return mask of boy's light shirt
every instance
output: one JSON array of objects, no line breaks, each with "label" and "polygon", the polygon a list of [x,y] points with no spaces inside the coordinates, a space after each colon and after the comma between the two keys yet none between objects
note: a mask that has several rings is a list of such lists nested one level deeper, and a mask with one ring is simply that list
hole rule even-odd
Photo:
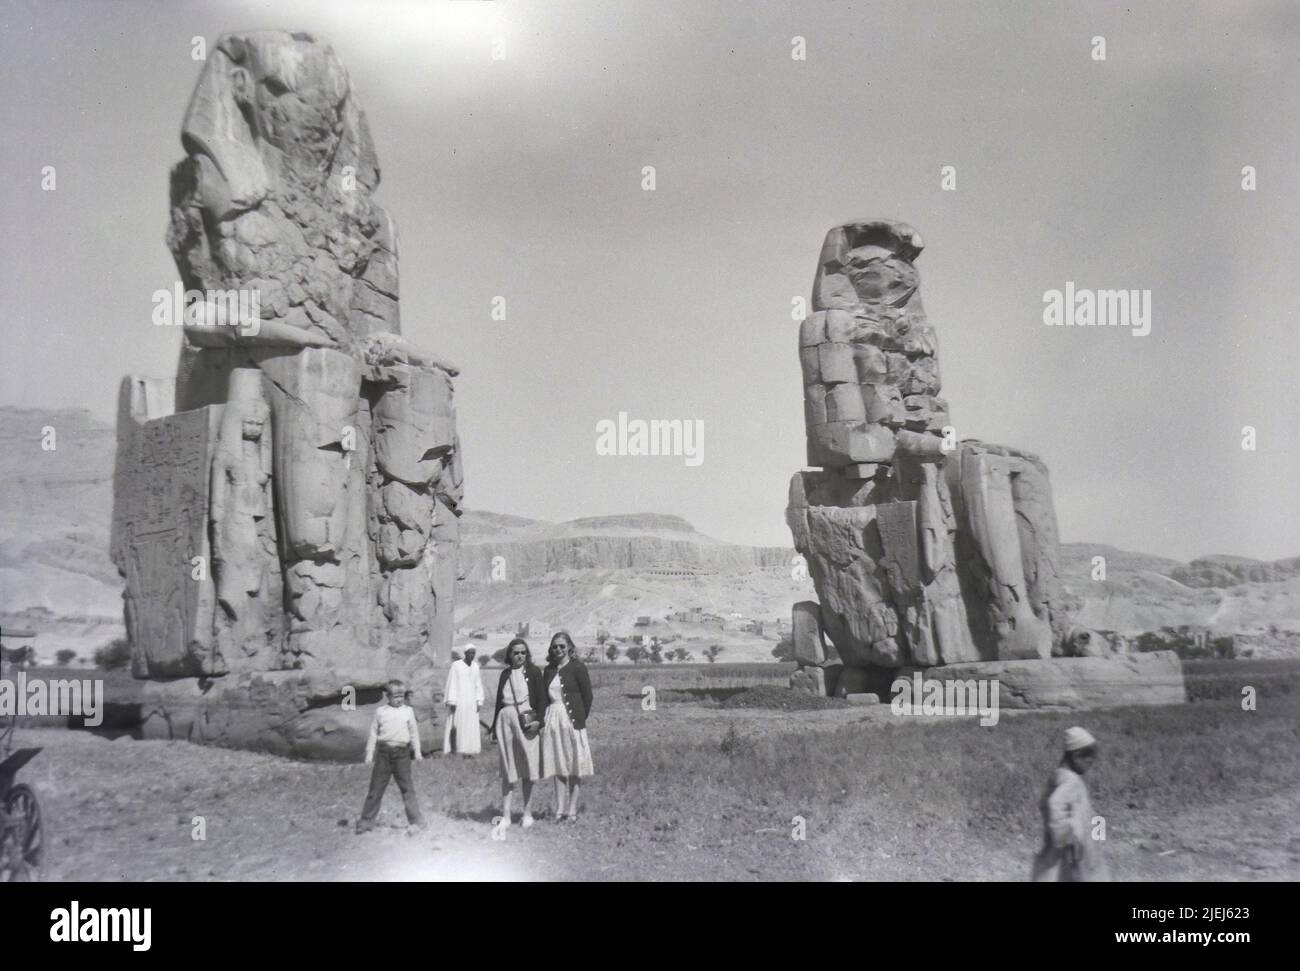
[{"label": "boy's light shirt", "polygon": [[392,745],[412,745],[415,760],[422,760],[419,743],[418,727],[413,708],[405,704],[396,707],[386,703],[377,709],[371,725],[366,748],[365,761],[370,762],[373,758],[376,744],[380,742]]}]

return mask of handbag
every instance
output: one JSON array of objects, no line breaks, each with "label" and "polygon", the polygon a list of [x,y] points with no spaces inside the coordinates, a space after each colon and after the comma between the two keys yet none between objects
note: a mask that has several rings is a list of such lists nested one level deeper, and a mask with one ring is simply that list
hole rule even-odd
[{"label": "handbag", "polygon": [[519,717],[521,728],[526,738],[530,740],[536,738],[540,731],[541,725],[540,720],[534,711],[530,708],[521,710],[516,690],[512,679],[508,677],[514,702]]}]

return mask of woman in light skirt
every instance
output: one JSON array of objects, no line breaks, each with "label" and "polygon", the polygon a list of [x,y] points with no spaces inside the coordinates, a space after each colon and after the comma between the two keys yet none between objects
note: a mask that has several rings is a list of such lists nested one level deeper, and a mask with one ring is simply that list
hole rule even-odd
[{"label": "woman in light skirt", "polygon": [[527,828],[534,824],[531,808],[534,780],[541,778],[540,737],[541,718],[547,704],[541,670],[533,664],[527,642],[517,637],[506,646],[507,667],[502,671],[499,681],[491,735],[499,749],[503,804],[500,827],[512,825],[511,811],[514,788],[517,783],[522,783],[523,805],[522,827]]},{"label": "woman in light skirt", "polygon": [[571,657],[575,648],[568,632],[560,631],[552,637],[548,654],[548,664],[542,678],[546,704],[544,726],[541,733],[543,776],[556,778],[556,821],[576,821],[581,778],[594,774],[586,727],[592,704],[591,683],[585,664]]}]

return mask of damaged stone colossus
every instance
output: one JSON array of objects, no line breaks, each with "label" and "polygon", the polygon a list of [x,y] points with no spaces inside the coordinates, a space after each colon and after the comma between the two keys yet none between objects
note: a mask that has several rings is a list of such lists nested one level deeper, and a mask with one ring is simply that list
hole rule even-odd
[{"label": "damaged stone colossus", "polygon": [[381,176],[367,124],[346,71],[330,47],[303,33],[268,31],[224,35],[209,56],[191,100],[180,135],[186,156],[171,172],[171,215],[166,240],[186,290],[253,293],[260,321],[230,321],[214,303],[198,304],[187,316],[175,379],[125,378],[120,399],[113,555],[126,580],[125,607],[135,675],[152,679],[283,671],[337,672],[335,682],[370,685],[446,660],[450,653],[462,478],[450,363],[405,341],[399,319],[397,232],[393,220],[372,198]]},{"label": "damaged stone colossus", "polygon": [[1057,526],[1047,468],[1034,454],[972,440],[956,441],[941,390],[935,330],[923,310],[916,266],[923,244],[914,228],[895,221],[861,221],[834,227],[825,238],[814,282],[811,314],[802,322],[799,338],[809,467],[791,480],[787,518],[797,551],[805,557],[820,601],[797,604],[794,611],[795,686],[821,694],[878,690],[900,669],[979,661],[1043,658],[1070,652],[1074,637],[1059,579]]}]

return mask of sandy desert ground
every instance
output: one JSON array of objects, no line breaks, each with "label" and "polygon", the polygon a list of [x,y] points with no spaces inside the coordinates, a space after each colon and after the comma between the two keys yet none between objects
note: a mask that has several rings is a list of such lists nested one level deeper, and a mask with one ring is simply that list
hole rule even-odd
[{"label": "sandy desert ground", "polygon": [[[1005,712],[997,727],[980,727],[974,719],[899,719],[885,705],[866,708],[822,701],[820,711],[731,706],[748,699],[764,706],[781,697],[772,665],[762,678],[704,677],[671,669],[599,672],[591,733],[598,776],[585,787],[582,817],[573,825],[553,822],[550,786],[539,790],[537,826],[492,838],[498,791],[495,749],[473,759],[430,757],[417,765],[417,784],[430,825],[424,832],[407,831],[395,787],[390,787],[377,830],[359,837],[351,830],[368,785],[366,766],[295,762],[261,754],[53,729],[21,729],[16,743],[45,749],[21,773],[43,799],[49,835],[45,880],[379,880],[422,879],[733,880],[794,879],[944,880],[1023,879],[1040,835],[1036,804],[1063,727],[1083,722],[1103,741],[1103,760],[1091,781],[1096,809],[1108,818],[1108,855],[1117,880],[1300,880],[1300,667],[1259,662],[1195,662],[1188,667],[1193,703],[1170,708],[1022,714]],[[1241,711],[1239,684],[1258,686],[1258,711]],[[642,710],[642,684],[658,684],[656,711]],[[806,819],[806,840],[791,838],[795,816]],[[205,817],[206,840],[192,839],[195,816]],[[743,696],[744,682],[769,685]]]}]

